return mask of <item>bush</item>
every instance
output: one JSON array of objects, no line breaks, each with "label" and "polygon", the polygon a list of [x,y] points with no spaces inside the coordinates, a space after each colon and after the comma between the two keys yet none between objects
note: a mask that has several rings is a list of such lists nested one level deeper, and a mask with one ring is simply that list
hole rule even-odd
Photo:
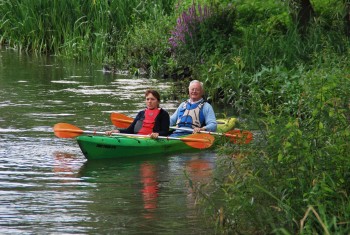
[{"label": "bush", "polygon": [[226,43],[228,37],[234,32],[235,14],[234,8],[230,5],[224,8],[218,5],[205,6],[193,4],[188,10],[183,12],[177,19],[177,24],[171,32],[172,35],[169,40],[171,48],[172,56],[178,61],[180,66],[186,67],[190,65],[193,67],[202,63],[207,60],[208,56],[216,50],[223,51],[226,47],[222,44]]},{"label": "bush", "polygon": [[240,147],[236,146],[230,150],[233,156],[245,154],[245,158],[233,160],[229,157],[230,164],[222,164],[220,171],[231,172],[220,183],[224,197],[217,207],[225,208],[225,221],[223,229],[230,232],[269,233],[300,234],[347,234],[350,230],[349,224],[343,222],[349,220],[349,201],[350,188],[347,183],[350,178],[350,160],[348,156],[350,149],[350,95],[348,91],[350,87],[349,71],[347,63],[335,65],[327,62],[309,71],[304,71],[299,77],[300,90],[292,90],[300,96],[296,108],[290,116],[285,110],[284,104],[279,104],[275,107],[265,111],[265,117],[262,123],[265,127],[253,145]]}]

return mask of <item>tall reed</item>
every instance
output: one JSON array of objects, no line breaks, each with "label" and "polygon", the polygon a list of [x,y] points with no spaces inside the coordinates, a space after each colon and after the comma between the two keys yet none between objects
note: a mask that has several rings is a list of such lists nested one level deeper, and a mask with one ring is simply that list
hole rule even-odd
[{"label": "tall reed", "polygon": [[168,0],[162,0],[156,1],[152,4],[135,0],[120,0],[116,1],[104,0],[75,1],[61,0],[44,1],[30,0],[11,0],[7,1],[1,1],[0,14],[3,18],[0,18],[0,43],[5,44],[11,47],[30,52],[63,55],[68,57],[97,59],[102,61],[106,53],[114,53],[121,36],[126,33],[128,27],[138,20],[145,20],[152,16],[154,9],[167,13],[172,9],[168,7],[172,1]]}]

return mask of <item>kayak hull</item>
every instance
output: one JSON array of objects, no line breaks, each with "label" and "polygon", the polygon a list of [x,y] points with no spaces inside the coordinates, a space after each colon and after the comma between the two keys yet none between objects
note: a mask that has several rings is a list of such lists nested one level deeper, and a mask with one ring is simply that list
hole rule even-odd
[{"label": "kayak hull", "polygon": [[86,159],[91,160],[118,158],[143,157],[166,154],[188,152],[195,151],[199,151],[199,149],[194,148],[187,145],[187,144],[180,140],[155,139],[147,138],[121,137],[119,136],[81,136],[77,137],[78,144]]},{"label": "kayak hull", "polygon": [[[185,141],[177,140],[158,139],[144,138],[140,138],[128,136],[111,136],[81,135],[76,138],[80,148],[86,159],[90,160],[127,158],[134,157],[145,157],[170,154],[175,153],[179,153],[200,151],[201,150],[187,145]],[[218,132],[225,132],[234,128],[237,118],[227,118],[225,119],[218,119]]]},{"label": "kayak hull", "polygon": [[230,118],[218,119],[217,120],[218,123],[217,128],[217,132],[224,133],[233,129],[238,121],[237,118],[231,117]]}]

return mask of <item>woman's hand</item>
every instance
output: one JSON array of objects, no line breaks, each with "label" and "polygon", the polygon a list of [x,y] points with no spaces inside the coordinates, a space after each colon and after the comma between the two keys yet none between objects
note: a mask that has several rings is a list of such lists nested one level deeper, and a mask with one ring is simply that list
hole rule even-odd
[{"label": "woman's hand", "polygon": [[113,134],[114,133],[120,133],[120,131],[118,130],[110,130],[112,131],[107,131],[105,132],[107,136],[108,134],[109,136]]},{"label": "woman's hand", "polygon": [[159,135],[159,133],[152,133],[148,136],[150,136],[150,138],[155,139],[157,139]]}]

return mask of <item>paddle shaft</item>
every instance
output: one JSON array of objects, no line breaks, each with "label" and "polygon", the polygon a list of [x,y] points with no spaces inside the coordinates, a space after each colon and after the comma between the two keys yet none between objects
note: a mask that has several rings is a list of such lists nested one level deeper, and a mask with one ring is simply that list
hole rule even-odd
[{"label": "paddle shaft", "polygon": [[[134,121],[133,120],[127,119],[113,118],[112,117],[112,121],[115,120],[113,121],[118,121],[123,123],[130,124]],[[217,121],[217,124],[225,124],[225,122],[223,122]]]},{"label": "paddle shaft", "polygon": [[[234,137],[238,137],[238,135],[229,134],[223,133],[214,132],[204,131],[199,131],[200,133],[204,133],[216,135],[223,136]],[[193,129],[186,128],[170,127],[170,129],[181,130],[187,131],[192,133],[193,131]]]},{"label": "paddle shaft", "polygon": [[[232,130],[225,133],[214,132],[202,131],[198,132],[201,133],[211,135],[215,135],[224,136],[230,138],[230,141],[237,143],[241,142],[246,144],[250,142],[253,138],[253,134],[251,132],[247,131],[236,130]],[[123,114],[117,113],[112,113],[111,116],[111,120],[114,125],[120,128],[126,128],[133,120],[134,119]],[[192,133],[194,129],[182,128],[170,127],[170,129],[182,130],[187,131]]]},{"label": "paddle shaft", "polygon": [[[247,131],[236,130],[232,130],[225,133],[212,132],[204,131],[199,131],[199,133],[205,133],[211,135],[215,135],[224,136],[229,138],[231,142],[238,143],[243,143],[247,144],[251,142],[253,139],[253,135],[251,132]],[[188,131],[189,132],[193,132],[193,129],[185,128],[170,127],[171,129]]]},{"label": "paddle shaft", "polygon": [[[66,132],[83,134],[102,135],[103,135],[107,134],[104,132],[92,131],[84,130],[72,129],[68,128],[66,129],[61,129],[58,131],[62,132]],[[158,136],[157,138],[161,139],[174,140],[188,141],[199,142],[208,142],[208,140],[206,139],[192,138],[185,138],[187,137],[181,138],[165,136]],[[124,136],[130,136],[139,137],[148,138],[151,136],[147,135],[132,134],[126,133],[111,133],[111,135]]]},{"label": "paddle shaft", "polygon": [[[131,124],[133,122],[133,118],[130,117],[124,114],[118,113],[113,113],[112,112],[111,117],[112,122],[118,122],[126,124]],[[217,124],[225,124],[225,122],[223,122],[217,121]]]}]

